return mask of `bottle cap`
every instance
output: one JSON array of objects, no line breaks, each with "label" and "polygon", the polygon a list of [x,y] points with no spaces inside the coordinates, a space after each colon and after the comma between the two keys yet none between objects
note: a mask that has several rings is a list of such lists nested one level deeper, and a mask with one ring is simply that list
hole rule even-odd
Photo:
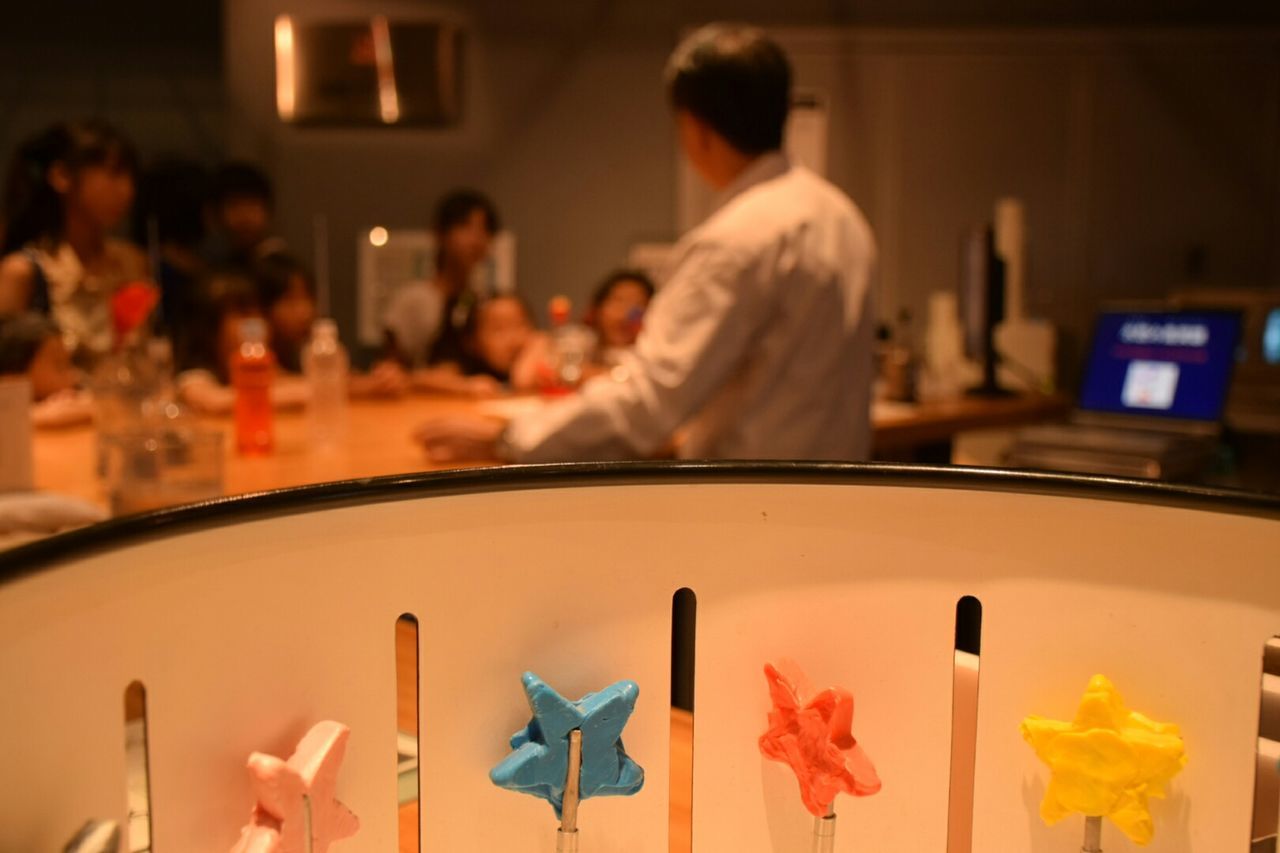
[{"label": "bottle cap", "polygon": [[246,343],[265,343],[267,338],[267,328],[265,320],[259,317],[252,317],[241,320],[239,326],[239,330],[242,341]]},{"label": "bottle cap", "polygon": [[318,318],[313,322],[312,329],[312,336],[321,339],[337,339],[338,335],[338,327],[336,321],[330,318]]},{"label": "bottle cap", "polygon": [[562,325],[568,322],[572,309],[572,304],[570,298],[562,295],[553,297],[548,304],[550,318],[553,325]]}]

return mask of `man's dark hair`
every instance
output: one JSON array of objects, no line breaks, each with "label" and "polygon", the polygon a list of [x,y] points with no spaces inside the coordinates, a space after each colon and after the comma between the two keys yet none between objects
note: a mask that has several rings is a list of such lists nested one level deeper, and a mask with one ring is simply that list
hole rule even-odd
[{"label": "man's dark hair", "polygon": [[437,235],[442,236],[454,227],[464,224],[476,210],[481,211],[484,217],[486,229],[490,234],[495,234],[502,228],[496,207],[488,197],[478,191],[467,189],[458,189],[447,194],[440,201],[436,209],[433,225],[433,230]]},{"label": "man's dark hair", "polygon": [[229,161],[218,167],[213,174],[211,196],[215,205],[220,205],[231,199],[254,199],[262,201],[267,208],[273,208],[274,201],[271,183],[263,171],[251,163],[243,161]]},{"label": "man's dark hair", "polygon": [[678,110],[685,110],[705,122],[736,149],[744,154],[755,155],[781,148],[790,104],[791,66],[783,50],[759,29],[742,25],[712,24],[701,28],[685,39],[676,49],[668,63],[666,78],[671,105]]}]

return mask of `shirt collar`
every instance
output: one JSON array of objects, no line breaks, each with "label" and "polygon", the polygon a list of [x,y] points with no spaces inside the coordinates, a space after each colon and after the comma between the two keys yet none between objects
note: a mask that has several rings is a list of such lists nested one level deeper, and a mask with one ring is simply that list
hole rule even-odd
[{"label": "shirt collar", "polygon": [[716,195],[715,210],[721,209],[738,196],[757,185],[780,176],[791,168],[791,164],[787,156],[780,151],[771,151],[760,155],[754,160],[727,186]]}]

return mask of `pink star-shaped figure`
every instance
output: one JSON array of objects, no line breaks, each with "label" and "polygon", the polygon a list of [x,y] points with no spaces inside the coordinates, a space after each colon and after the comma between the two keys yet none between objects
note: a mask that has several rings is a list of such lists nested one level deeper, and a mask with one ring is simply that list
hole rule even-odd
[{"label": "pink star-shaped figure", "polygon": [[767,758],[787,763],[796,774],[805,808],[818,818],[829,814],[836,795],[843,792],[863,797],[880,791],[881,782],[873,764],[852,735],[853,697],[849,691],[839,688],[829,688],[815,694],[798,670],[794,670],[795,678],[789,679],[771,664],[765,664],[765,673],[774,705],[768,716],[769,727],[759,740],[760,749]]},{"label": "pink star-shaped figure", "polygon": [[[331,843],[354,834],[359,826],[358,818],[335,797],[335,788],[350,729],[338,722],[325,721],[315,725],[300,742],[293,755],[287,761],[255,751],[248,759],[248,768],[257,800],[251,817],[232,853],[326,853]],[[307,836],[308,822],[310,826],[310,845]]]}]

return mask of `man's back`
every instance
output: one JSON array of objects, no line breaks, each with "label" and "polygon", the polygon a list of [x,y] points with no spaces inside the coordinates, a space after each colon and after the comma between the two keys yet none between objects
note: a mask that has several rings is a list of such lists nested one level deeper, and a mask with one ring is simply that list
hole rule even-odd
[{"label": "man's back", "polygon": [[[726,194],[729,200],[683,243],[682,256],[692,262],[694,276],[709,265],[729,265],[737,270],[732,296],[743,304],[731,321],[750,327],[749,341],[726,372],[728,379],[687,423],[679,453],[689,458],[766,458],[865,459],[869,445],[869,401],[873,336],[869,280],[875,253],[871,232],[860,212],[841,191],[805,169],[791,166],[777,154],[760,158]],[[667,292],[655,304],[651,327],[663,322],[664,300],[685,301],[705,282],[682,279],[679,267]]]},{"label": "man's back", "polygon": [[666,71],[667,90],[675,115],[676,133],[684,159],[709,186],[721,192],[721,208],[681,243],[670,278],[652,303],[634,352],[608,379],[595,379],[565,401],[503,424],[474,418],[458,423],[429,423],[418,433],[435,460],[445,461],[494,455],[513,461],[597,460],[650,457],[673,441],[683,457],[858,460],[866,457],[869,447],[872,328],[869,281],[875,252],[870,230],[860,213],[839,190],[804,169],[793,168],[781,153],[792,95],[792,69],[784,51],[757,27],[712,23],[687,36],[673,52]]}]

